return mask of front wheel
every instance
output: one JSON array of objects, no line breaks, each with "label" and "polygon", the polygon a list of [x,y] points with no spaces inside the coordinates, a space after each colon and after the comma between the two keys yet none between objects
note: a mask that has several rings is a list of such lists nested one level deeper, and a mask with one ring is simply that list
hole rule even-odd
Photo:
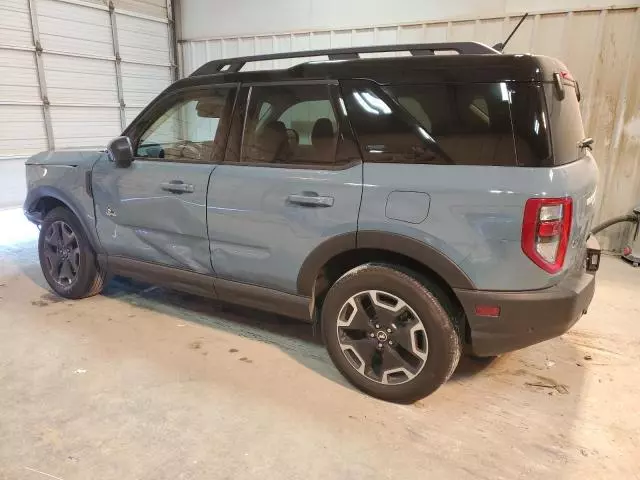
[{"label": "front wheel", "polygon": [[47,283],[60,296],[73,299],[83,298],[100,293],[104,287],[106,274],[99,266],[95,254],[79,221],[70,211],[62,207],[54,209],[45,216],[41,226],[38,245],[40,264]]},{"label": "front wheel", "polygon": [[321,320],[324,340],[332,361],[345,377],[359,389],[377,398],[398,403],[411,403],[432,393],[450,377],[458,363],[461,351],[461,342],[454,326],[447,299],[436,285],[409,272],[385,265],[366,264],[347,272],[331,288],[323,304]]}]

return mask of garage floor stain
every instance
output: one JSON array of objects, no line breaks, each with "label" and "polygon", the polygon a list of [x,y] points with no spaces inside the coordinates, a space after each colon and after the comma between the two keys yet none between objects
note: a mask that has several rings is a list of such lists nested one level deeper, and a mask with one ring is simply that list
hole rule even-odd
[{"label": "garage floor stain", "polygon": [[561,479],[638,478],[637,467],[640,456],[640,301],[640,272],[614,258],[603,258],[595,299],[587,315],[565,336],[489,361],[463,360],[451,380],[432,396],[408,407],[386,403],[365,396],[348,385],[335,369],[309,326],[290,320],[116,278],[101,296],[74,302],[58,299],[48,291],[38,265],[35,228],[25,223],[19,235],[0,236],[0,480],[56,478],[64,480],[183,479],[378,479],[503,479],[524,478]]}]

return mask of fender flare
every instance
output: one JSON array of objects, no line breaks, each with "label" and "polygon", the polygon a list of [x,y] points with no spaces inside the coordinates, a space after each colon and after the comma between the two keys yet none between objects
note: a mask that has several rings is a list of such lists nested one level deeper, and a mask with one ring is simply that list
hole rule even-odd
[{"label": "fender flare", "polygon": [[401,234],[379,231],[358,231],[339,235],[329,238],[316,247],[309,255],[300,269],[297,279],[297,294],[312,297],[314,283],[321,268],[334,257],[345,252],[366,249],[375,249],[400,254],[420,263],[433,271],[438,275],[452,288],[472,290],[476,289],[475,285],[459,266],[448,257],[433,247],[427,244]]},{"label": "fender flare", "polygon": [[26,216],[33,222],[38,224],[43,220],[42,215],[34,214],[34,208],[38,201],[46,197],[54,198],[64,204],[74,215],[80,222],[92,247],[96,253],[102,253],[102,248],[97,235],[95,225],[91,224],[88,216],[81,214],[82,210],[76,206],[76,202],[67,194],[55,187],[44,185],[35,188],[29,191],[23,207]]}]

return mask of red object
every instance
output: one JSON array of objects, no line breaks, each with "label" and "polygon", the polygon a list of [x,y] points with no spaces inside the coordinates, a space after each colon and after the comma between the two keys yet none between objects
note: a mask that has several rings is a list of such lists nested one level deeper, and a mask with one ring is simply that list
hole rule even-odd
[{"label": "red object", "polygon": [[[572,219],[572,200],[569,196],[564,198],[534,198],[528,199],[525,205],[521,242],[522,250],[537,266],[550,273],[556,273],[562,269],[568,246]],[[544,240],[554,240],[558,239],[558,245],[554,261],[550,262],[539,253],[537,247]],[[556,206],[562,205],[562,216],[559,220],[540,221],[540,211],[543,206]]]},{"label": "red object", "polygon": [[556,220],[552,221],[547,221],[541,222],[538,228],[538,235],[541,237],[552,237],[556,236],[561,232],[562,228],[562,224],[560,220]]},{"label": "red object", "polygon": [[495,305],[475,305],[475,311],[476,315],[486,317],[499,317],[500,313],[500,307]]}]

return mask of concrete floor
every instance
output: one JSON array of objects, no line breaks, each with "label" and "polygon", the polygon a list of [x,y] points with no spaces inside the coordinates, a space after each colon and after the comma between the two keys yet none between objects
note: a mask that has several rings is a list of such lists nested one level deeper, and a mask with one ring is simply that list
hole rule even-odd
[{"label": "concrete floor", "polygon": [[80,301],[65,301],[49,293],[39,269],[35,245],[36,230],[22,220],[20,210],[0,210],[0,395],[0,479],[147,479],[302,478],[306,479],[411,478],[465,479],[530,478],[559,479],[638,478],[640,415],[640,271],[614,258],[604,258],[595,298],[589,313],[565,336],[485,363],[465,359],[450,382],[429,398],[409,407],[389,404],[365,396],[344,383],[307,326],[258,312],[222,306],[213,302],[124,281],[113,282],[103,295]]}]

